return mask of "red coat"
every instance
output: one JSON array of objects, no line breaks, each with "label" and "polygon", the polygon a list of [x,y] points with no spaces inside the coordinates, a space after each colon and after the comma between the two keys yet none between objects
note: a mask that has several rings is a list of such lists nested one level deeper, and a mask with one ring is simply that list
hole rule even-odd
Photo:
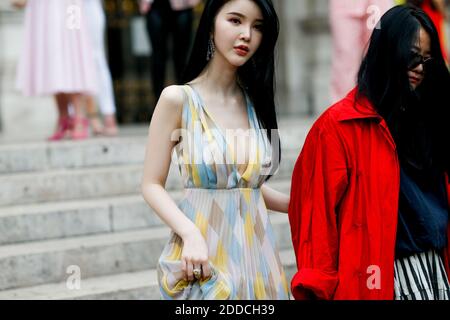
[{"label": "red coat", "polygon": [[[296,299],[309,299],[307,292],[313,292],[318,299],[372,299],[391,300],[394,296],[394,263],[400,183],[399,164],[394,141],[384,120],[376,112],[367,99],[361,99],[355,104],[356,88],[348,96],[327,110],[314,124],[308,135],[293,172],[289,216],[293,243],[296,255],[298,272],[294,276],[291,282],[292,293]],[[444,263],[449,274],[449,245],[444,252]],[[448,190],[450,195],[450,183]]]}]

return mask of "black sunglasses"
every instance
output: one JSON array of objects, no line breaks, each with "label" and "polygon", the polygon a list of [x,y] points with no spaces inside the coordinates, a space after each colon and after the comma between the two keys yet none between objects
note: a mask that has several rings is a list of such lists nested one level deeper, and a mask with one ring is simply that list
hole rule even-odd
[{"label": "black sunglasses", "polygon": [[426,57],[426,58],[420,54],[416,52],[412,52],[411,55],[410,61],[409,62],[408,67],[410,70],[414,69],[421,64],[425,67],[424,68],[434,59],[431,57]]}]

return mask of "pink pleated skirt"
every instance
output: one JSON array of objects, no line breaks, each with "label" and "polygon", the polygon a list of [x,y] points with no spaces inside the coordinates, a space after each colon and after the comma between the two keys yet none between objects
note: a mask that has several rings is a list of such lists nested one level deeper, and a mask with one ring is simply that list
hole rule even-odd
[{"label": "pink pleated skirt", "polygon": [[25,12],[25,21],[23,45],[18,65],[16,83],[16,88],[28,96],[51,95],[58,93],[78,93],[97,94],[97,78],[93,53],[89,37],[88,26],[85,21],[83,2],[92,0],[29,0]]}]

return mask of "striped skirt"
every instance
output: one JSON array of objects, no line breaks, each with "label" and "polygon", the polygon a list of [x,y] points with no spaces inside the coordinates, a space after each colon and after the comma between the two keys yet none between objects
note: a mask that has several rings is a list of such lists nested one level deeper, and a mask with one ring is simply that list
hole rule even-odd
[{"label": "striped skirt", "polygon": [[433,250],[395,260],[394,269],[394,287],[396,300],[450,300],[450,287],[448,278],[440,255]]}]

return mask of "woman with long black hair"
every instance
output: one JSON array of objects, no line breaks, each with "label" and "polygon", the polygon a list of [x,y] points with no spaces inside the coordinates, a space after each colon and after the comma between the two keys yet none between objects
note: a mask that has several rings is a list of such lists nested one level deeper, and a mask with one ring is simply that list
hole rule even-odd
[{"label": "woman with long black hair", "polygon": [[[150,125],[142,188],[144,198],[173,232],[158,262],[158,279],[163,299],[289,299],[289,290],[274,239],[273,232],[266,209],[287,213],[289,197],[270,188],[264,184],[276,168],[280,158],[278,139],[268,133],[277,130],[274,96],[274,50],[278,35],[279,25],[276,13],[270,0],[208,0],[205,6],[186,73],[186,85],[167,87],[162,93]],[[164,188],[173,150],[184,181],[185,193],[178,207]]]},{"label": "woman with long black hair", "polygon": [[342,100],[327,110],[316,122],[310,132],[294,170],[289,211],[293,240],[297,258],[298,270],[291,283],[295,298],[344,299],[449,299],[449,220],[450,128],[448,124],[450,113],[450,76],[443,58],[436,29],[430,19],[423,11],[407,6],[396,6],[381,17],[380,28],[373,31],[367,53],[360,67],[357,87]]}]

